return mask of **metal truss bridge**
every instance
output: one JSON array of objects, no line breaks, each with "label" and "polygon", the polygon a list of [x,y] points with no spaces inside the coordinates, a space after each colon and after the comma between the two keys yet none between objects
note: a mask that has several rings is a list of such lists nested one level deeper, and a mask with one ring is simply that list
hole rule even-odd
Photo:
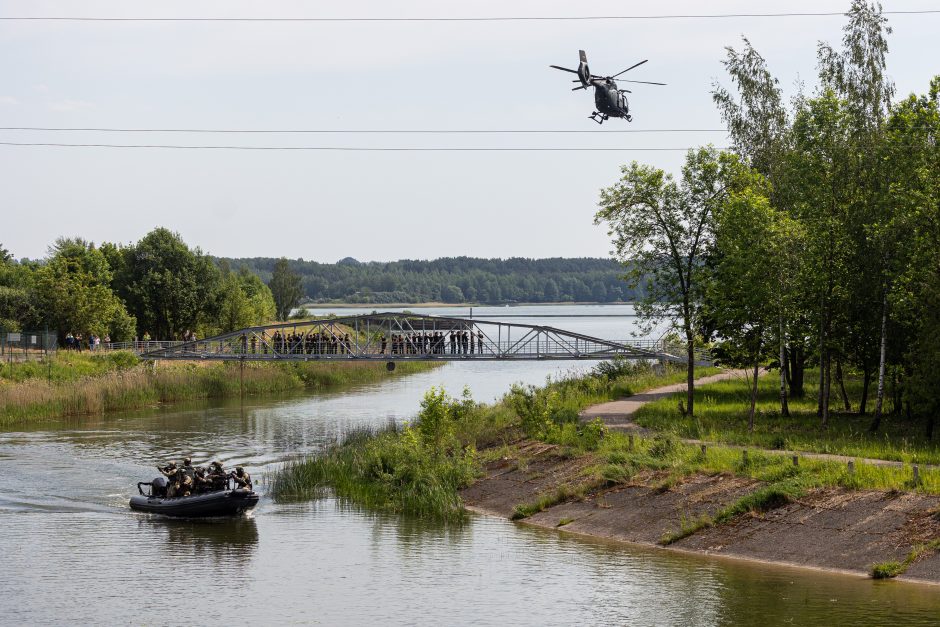
[{"label": "metal truss bridge", "polygon": [[552,327],[474,319],[398,313],[374,313],[370,314],[299,321],[252,327],[197,341],[149,343],[137,349],[143,359],[168,360],[301,361],[329,360],[414,361],[517,360],[599,360],[621,357],[629,359],[686,362],[682,347],[668,345],[660,341],[618,341],[597,338]]}]

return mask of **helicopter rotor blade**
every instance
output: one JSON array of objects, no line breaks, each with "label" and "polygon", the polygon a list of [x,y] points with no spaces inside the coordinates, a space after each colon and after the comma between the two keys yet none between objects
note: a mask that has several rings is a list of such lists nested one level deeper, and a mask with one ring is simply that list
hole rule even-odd
[{"label": "helicopter rotor blade", "polygon": [[646,84],[664,86],[668,85],[664,83],[646,81],[632,80],[625,79],[621,79],[621,82],[626,82]]},{"label": "helicopter rotor blade", "polygon": [[623,93],[630,93],[632,94],[633,92],[629,90],[625,89],[619,89],[618,92]]},{"label": "helicopter rotor blade", "polygon": [[648,62],[648,59],[637,63],[618,73],[608,78],[614,78],[635,68]]},{"label": "helicopter rotor blade", "polygon": [[574,88],[572,88],[572,91],[582,90],[583,89],[587,89],[587,87],[583,85],[579,86]]},{"label": "helicopter rotor blade", "polygon": [[575,70],[570,69],[555,65],[550,65],[549,67],[560,70],[576,74],[578,74],[579,73]]}]

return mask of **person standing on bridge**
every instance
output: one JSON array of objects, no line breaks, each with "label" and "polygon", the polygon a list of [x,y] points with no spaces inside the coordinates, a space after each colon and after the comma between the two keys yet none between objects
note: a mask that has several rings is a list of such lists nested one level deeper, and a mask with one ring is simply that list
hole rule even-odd
[{"label": "person standing on bridge", "polygon": [[[483,354],[483,342],[484,336],[481,330],[478,330],[477,339],[477,350],[478,354]],[[471,340],[472,342],[472,337]]]},{"label": "person standing on bridge", "polygon": [[449,335],[450,349],[450,354],[456,354],[456,331],[451,331]]}]

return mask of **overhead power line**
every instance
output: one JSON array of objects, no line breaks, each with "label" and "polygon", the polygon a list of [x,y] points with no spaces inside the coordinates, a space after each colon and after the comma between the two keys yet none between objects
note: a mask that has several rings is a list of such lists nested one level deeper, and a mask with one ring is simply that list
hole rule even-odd
[{"label": "overhead power line", "polygon": [[718,128],[682,129],[567,129],[207,129],[185,128],[117,128],[87,127],[0,127],[0,131],[81,132],[132,133],[195,133],[218,134],[556,134],[660,133],[709,132],[727,132],[727,129]]},{"label": "overhead power line", "polygon": [[1,146],[61,147],[66,148],[105,148],[150,149],[207,150],[283,151],[364,152],[630,152],[658,152],[687,151],[691,148],[625,147],[616,148],[592,147],[361,147],[339,146],[257,146],[235,145],[181,145],[159,144],[117,144],[95,143],[17,142],[0,141]]},{"label": "overhead power line", "polygon": [[[830,12],[793,12],[694,14],[614,15],[574,16],[478,16],[456,17],[111,17],[89,16],[1,16],[0,21],[48,21],[71,22],[522,22],[555,21],[657,20],[731,19],[736,18],[787,18],[810,17],[833,17],[847,15],[842,11]],[[914,15],[937,14],[940,10],[898,10],[894,11],[883,11],[882,15]]]}]

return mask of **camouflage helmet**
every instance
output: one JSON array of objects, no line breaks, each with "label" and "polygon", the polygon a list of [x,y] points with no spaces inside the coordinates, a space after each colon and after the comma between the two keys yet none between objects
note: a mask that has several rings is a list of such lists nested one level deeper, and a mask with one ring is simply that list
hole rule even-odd
[{"label": "camouflage helmet", "polygon": [[237,467],[236,468],[236,474],[240,476],[244,474],[244,468],[240,466],[239,466]]},{"label": "camouflage helmet", "polygon": [[168,461],[167,467],[174,468],[176,467],[176,463],[174,461],[170,461],[169,463]]},{"label": "camouflage helmet", "polygon": [[212,461],[210,465],[221,469],[223,466],[222,462],[218,461]]},{"label": "camouflage helmet", "polygon": [[183,460],[183,464],[186,465],[191,465],[191,458],[189,457],[185,457]]}]

